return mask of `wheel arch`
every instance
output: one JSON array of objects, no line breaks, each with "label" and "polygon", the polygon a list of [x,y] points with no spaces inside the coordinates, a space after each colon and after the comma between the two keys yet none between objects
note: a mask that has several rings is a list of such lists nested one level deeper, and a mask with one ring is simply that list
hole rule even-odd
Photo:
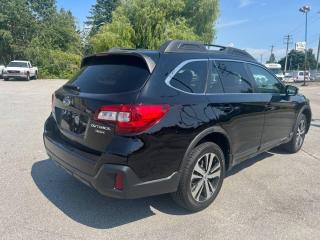
[{"label": "wheel arch", "polygon": [[218,145],[222,150],[224,154],[225,158],[226,171],[227,170],[229,170],[232,166],[233,158],[231,141],[228,135],[224,129],[219,126],[215,126],[206,129],[201,132],[192,140],[187,149],[184,155],[182,163],[180,165],[180,170],[184,165],[186,161],[187,157],[192,150],[193,149],[200,144],[206,142],[212,142]]}]

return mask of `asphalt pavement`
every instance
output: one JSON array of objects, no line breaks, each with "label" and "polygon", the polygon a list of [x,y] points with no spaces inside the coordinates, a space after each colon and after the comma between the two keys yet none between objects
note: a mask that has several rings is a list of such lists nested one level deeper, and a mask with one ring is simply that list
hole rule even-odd
[{"label": "asphalt pavement", "polygon": [[55,165],[47,156],[42,141],[43,124],[50,112],[51,104],[51,93],[65,82],[61,80],[13,81],[5,82],[0,79],[0,239],[139,239],[198,239],[314,239],[320,239],[320,103],[320,84],[314,84],[301,88],[301,92],[305,93],[311,101],[313,116],[310,131],[306,138],[302,151],[292,155],[277,151],[264,153],[237,166],[230,172],[225,180],[221,191],[214,204],[202,212],[191,214],[178,207],[168,195],[158,196],[135,200],[118,200],[105,197],[76,180]]}]

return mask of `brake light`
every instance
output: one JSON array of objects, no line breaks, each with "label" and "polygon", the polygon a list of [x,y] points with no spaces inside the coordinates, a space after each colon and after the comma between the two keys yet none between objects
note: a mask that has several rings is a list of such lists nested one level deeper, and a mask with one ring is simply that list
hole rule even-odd
[{"label": "brake light", "polygon": [[124,185],[123,176],[121,173],[117,173],[115,176],[115,181],[114,188],[118,190],[123,190]]},{"label": "brake light", "polygon": [[169,105],[166,104],[156,105],[136,104],[134,105],[117,105],[103,106],[99,108],[95,115],[95,120],[98,121],[115,123],[116,127],[116,132],[120,134],[126,134],[139,133],[144,131],[148,129],[154,125],[161,120],[170,109]]}]

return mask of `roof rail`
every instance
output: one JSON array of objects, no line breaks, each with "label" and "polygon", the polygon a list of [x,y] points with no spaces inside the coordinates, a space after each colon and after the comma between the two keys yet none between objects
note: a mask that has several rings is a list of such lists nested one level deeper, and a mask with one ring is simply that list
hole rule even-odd
[{"label": "roof rail", "polygon": [[184,52],[188,51],[195,52],[203,52],[207,51],[207,50],[203,43],[194,41],[173,40],[172,40],[170,41],[168,41],[162,45],[160,47],[159,51],[166,53],[171,52]]},{"label": "roof rail", "polygon": [[247,57],[253,60],[255,60],[249,53],[244,50],[239,49],[231,47],[224,46],[212,44],[205,44],[201,42],[193,41],[176,40],[172,40],[165,43],[160,47],[159,51],[166,53],[175,52],[201,52],[205,53],[206,52],[208,53],[215,50],[210,49],[210,47],[214,47],[219,49],[217,50],[219,51],[229,54],[237,55],[243,57]]}]

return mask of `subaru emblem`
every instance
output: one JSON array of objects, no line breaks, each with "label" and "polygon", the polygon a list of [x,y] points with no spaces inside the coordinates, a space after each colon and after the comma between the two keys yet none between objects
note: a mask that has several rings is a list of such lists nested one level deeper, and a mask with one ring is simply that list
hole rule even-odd
[{"label": "subaru emblem", "polygon": [[79,116],[75,116],[74,119],[75,124],[78,125],[79,125],[80,121],[80,117]]},{"label": "subaru emblem", "polygon": [[72,100],[70,96],[65,96],[67,97],[64,97],[63,101],[63,105],[66,106],[70,106],[72,102]]}]

